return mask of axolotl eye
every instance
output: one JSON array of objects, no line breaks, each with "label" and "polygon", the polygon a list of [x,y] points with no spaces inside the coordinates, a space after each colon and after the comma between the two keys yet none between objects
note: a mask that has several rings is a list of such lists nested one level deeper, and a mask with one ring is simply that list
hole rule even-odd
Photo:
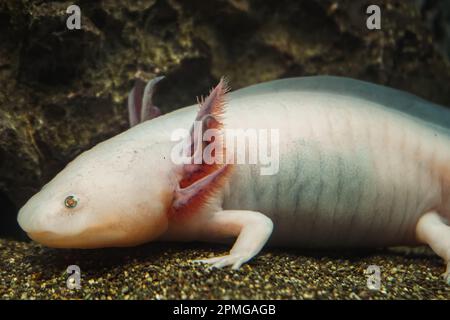
[{"label": "axolotl eye", "polygon": [[79,199],[74,195],[70,195],[65,198],[64,203],[66,207],[71,209],[76,207],[78,203]]}]

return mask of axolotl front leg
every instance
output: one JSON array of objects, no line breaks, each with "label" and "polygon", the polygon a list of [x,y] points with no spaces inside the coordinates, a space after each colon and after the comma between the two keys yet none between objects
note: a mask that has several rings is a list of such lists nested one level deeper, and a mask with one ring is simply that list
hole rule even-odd
[{"label": "axolotl front leg", "polygon": [[192,262],[209,264],[213,267],[220,268],[230,266],[234,269],[239,269],[241,265],[249,261],[259,253],[266,243],[272,233],[273,228],[273,224],[270,218],[259,212],[244,210],[221,210],[213,212],[202,213],[191,219],[184,219],[181,222],[173,221],[168,231],[160,240],[179,241],[200,241],[222,243],[235,238],[235,242],[228,254],[211,258],[201,258]]},{"label": "axolotl front leg", "polygon": [[200,221],[202,229],[200,235],[201,240],[206,240],[219,241],[231,237],[238,237],[228,255],[210,258],[206,259],[194,260],[196,262],[207,263],[215,267],[219,268],[231,265],[233,269],[238,269],[242,265],[258,254],[264,246],[272,233],[273,228],[273,224],[270,218],[259,212],[242,210],[225,210],[212,213],[202,221]]}]

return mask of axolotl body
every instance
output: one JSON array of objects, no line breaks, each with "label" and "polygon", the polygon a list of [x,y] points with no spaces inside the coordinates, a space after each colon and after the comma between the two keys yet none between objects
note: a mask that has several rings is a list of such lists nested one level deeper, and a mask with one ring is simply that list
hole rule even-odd
[{"label": "axolotl body", "polygon": [[[161,116],[150,100],[156,80],[150,82],[143,92],[131,91],[129,100],[131,128],[81,154],[26,203],[19,213],[18,222],[32,239],[51,247],[88,248],[114,246],[130,246],[154,240],[175,241],[225,241],[237,238],[228,255],[200,260],[213,266],[238,268],[257,254],[267,243],[280,246],[317,247],[375,247],[428,244],[447,264],[446,281],[450,276],[450,110],[402,91],[347,78],[318,76],[284,79],[255,85],[229,93],[223,80],[199,103]],[[268,163],[208,163],[204,161],[177,163],[173,156],[175,148],[180,142],[174,140],[174,132],[180,128],[186,130],[180,153],[193,160],[199,146],[208,147],[213,143],[196,136],[193,123],[199,123],[201,128],[223,132],[227,129],[277,130],[279,137],[268,142],[268,154],[279,156],[276,170],[270,174],[262,174]],[[216,137],[220,152],[226,150],[225,139]],[[251,152],[247,146],[243,153]]]}]

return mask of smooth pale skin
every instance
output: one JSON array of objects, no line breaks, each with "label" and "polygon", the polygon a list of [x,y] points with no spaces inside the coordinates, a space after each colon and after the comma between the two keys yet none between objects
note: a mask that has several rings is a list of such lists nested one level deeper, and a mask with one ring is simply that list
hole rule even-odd
[{"label": "smooth pale skin", "polygon": [[[230,266],[238,268],[257,254],[266,243],[287,246],[312,247],[368,247],[427,244],[447,262],[446,280],[450,270],[450,111],[412,95],[385,87],[346,78],[320,76],[278,80],[245,88],[228,94],[224,128],[259,128],[280,130],[280,163],[278,175],[261,176],[258,165],[234,165],[232,173],[220,191],[214,195],[202,209],[181,220],[169,219],[166,213],[171,204],[172,195],[181,177],[182,167],[171,162],[170,153],[175,143],[169,139],[176,128],[190,128],[198,110],[197,106],[187,107],[140,124],[119,135],[100,144],[76,158],[38,193],[31,198],[19,212],[18,222],[31,238],[47,246],[86,248],[134,245],[154,240],[193,241],[224,241],[231,237],[238,237],[228,255],[204,260],[216,267]],[[64,207],[64,199],[73,193],[79,200],[77,207],[71,209]]]}]

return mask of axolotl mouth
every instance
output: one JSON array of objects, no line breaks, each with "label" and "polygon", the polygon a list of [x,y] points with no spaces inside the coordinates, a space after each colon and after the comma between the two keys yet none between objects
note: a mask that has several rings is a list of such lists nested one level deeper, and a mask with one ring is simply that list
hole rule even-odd
[{"label": "axolotl mouth", "polygon": [[[49,231],[27,232],[28,236],[33,240],[42,244],[49,247],[58,248],[95,248],[101,246],[101,243],[99,246],[99,232],[96,227],[94,229],[83,231],[82,233],[78,234],[69,235],[61,234]],[[103,243],[111,243],[111,239],[113,235],[102,233]],[[89,241],[90,237],[95,237],[96,241]]]},{"label": "axolotl mouth", "polygon": [[80,233],[70,235],[57,233],[50,231],[45,231],[27,232],[28,236],[33,240],[49,247],[58,248],[77,248],[84,249],[117,246],[117,247],[124,246],[123,234],[121,238],[117,233],[117,231],[110,231],[100,227],[95,227],[84,230]]},{"label": "axolotl mouth", "polygon": [[19,224],[31,239],[49,247],[60,248],[92,248],[115,245],[120,246],[126,236],[125,232],[111,226],[111,224],[93,225],[78,231],[73,230],[70,232],[60,232],[54,231],[48,228],[33,227],[33,223],[26,219],[24,211],[20,211],[18,220]]},{"label": "axolotl mouth", "polygon": [[130,227],[122,224],[116,221],[88,226],[78,230],[68,230],[61,232],[52,230],[48,228],[36,229],[32,228],[21,219],[18,219],[22,228],[31,239],[45,246],[56,248],[75,248],[84,249],[108,247],[119,247],[134,246],[151,241],[159,235],[151,230],[162,227],[158,224],[154,224],[148,228],[140,229],[135,227],[133,232],[129,232]]},{"label": "axolotl mouth", "polygon": [[[69,246],[69,243],[74,243],[70,240],[68,244],[67,241],[67,237],[62,236],[56,233],[47,231],[42,231],[44,232],[27,232],[27,234],[31,239],[35,241],[52,247],[56,246],[58,247],[65,247]],[[66,245],[64,246],[64,242]]]}]

